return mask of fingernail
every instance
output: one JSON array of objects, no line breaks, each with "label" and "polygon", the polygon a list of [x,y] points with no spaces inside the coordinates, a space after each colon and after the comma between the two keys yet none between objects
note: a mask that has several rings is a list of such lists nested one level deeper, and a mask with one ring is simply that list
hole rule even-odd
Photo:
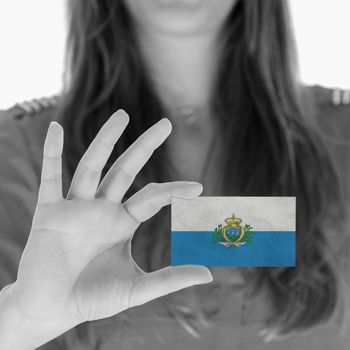
[{"label": "fingernail", "polygon": [[61,125],[57,122],[55,121],[50,122],[48,132],[51,135],[63,135],[63,129]]},{"label": "fingernail", "polygon": [[202,268],[201,266],[201,269],[203,273],[203,278],[201,282],[202,283],[209,283],[213,281],[213,277],[209,269],[203,266]]},{"label": "fingernail", "polygon": [[203,185],[201,183],[195,182],[188,182],[188,185],[192,187],[195,191],[196,189],[196,194],[197,192],[198,190],[198,196],[203,190]]},{"label": "fingernail", "polygon": [[199,186],[203,187],[201,183],[199,182],[187,181],[187,184],[194,186]]},{"label": "fingernail", "polygon": [[51,127],[58,128],[62,126],[57,122],[55,121],[51,121],[49,126]]},{"label": "fingernail", "polygon": [[120,121],[125,122],[125,123],[129,121],[129,116],[124,110],[120,109],[119,110],[114,113],[113,113],[112,117],[114,117]]},{"label": "fingernail", "polygon": [[163,129],[165,130],[167,134],[171,134],[170,133],[172,129],[172,125],[169,119],[165,118],[161,119],[157,124],[159,127],[165,128]]},{"label": "fingernail", "polygon": [[209,274],[207,279],[206,279],[204,283],[209,283],[213,281],[213,276],[210,274]]}]

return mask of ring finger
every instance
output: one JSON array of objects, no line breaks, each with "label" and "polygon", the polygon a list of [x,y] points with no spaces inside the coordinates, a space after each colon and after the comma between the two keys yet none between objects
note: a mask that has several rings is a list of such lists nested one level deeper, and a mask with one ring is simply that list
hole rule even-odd
[{"label": "ring finger", "polygon": [[67,199],[75,198],[88,199],[94,198],[100,179],[102,171],[113,149],[115,144],[123,132],[128,123],[129,119],[128,115],[123,110],[119,110],[112,115],[102,127],[90,145],[80,161],[73,177],[72,182],[67,197]]}]

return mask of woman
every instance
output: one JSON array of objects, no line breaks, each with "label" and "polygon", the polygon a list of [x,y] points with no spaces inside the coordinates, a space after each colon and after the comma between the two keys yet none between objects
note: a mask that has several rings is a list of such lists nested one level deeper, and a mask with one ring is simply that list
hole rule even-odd
[{"label": "woman", "polygon": [[[318,127],[319,119],[306,90],[296,82],[286,2],[281,0],[167,1],[163,0],[85,1],[70,2],[69,70],[67,90],[56,109],[47,111],[41,121],[5,123],[2,138],[2,145],[17,140],[9,149],[2,147],[4,166],[2,192],[6,199],[2,209],[3,240],[6,246],[2,266],[8,265],[5,254],[20,257],[30,229],[30,236],[18,267],[15,262],[1,282],[6,285],[1,294],[0,334],[8,348],[35,348],[73,328],[47,346],[75,349],[150,348],[264,348],[258,332],[268,341],[282,339],[275,347],[345,349],[346,339],[332,333],[347,291],[344,284],[346,269],[345,194],[330,153]],[[169,264],[168,213],[165,208],[158,216],[148,220],[174,197],[192,198],[200,194],[203,183],[204,195],[297,195],[297,268],[250,268],[232,269],[196,267],[163,268]],[[50,120],[57,120],[65,130],[63,157],[63,198],[60,171],[63,136],[62,128],[56,123],[51,124],[45,141],[43,167],[40,180],[41,152],[45,132]],[[207,286],[193,287],[136,308],[127,309],[182,288],[211,281],[213,275],[214,281]],[[311,331],[315,334],[303,339],[296,335]],[[20,223],[10,211],[23,213]],[[21,188],[14,188],[15,175]],[[151,155],[166,140],[165,144]]]}]

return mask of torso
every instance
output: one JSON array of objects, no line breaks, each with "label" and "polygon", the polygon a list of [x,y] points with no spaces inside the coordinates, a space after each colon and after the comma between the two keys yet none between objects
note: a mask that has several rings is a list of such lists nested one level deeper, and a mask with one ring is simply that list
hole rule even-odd
[{"label": "torso", "polygon": [[[307,336],[295,335],[287,339],[271,343],[264,343],[258,334],[269,307],[268,302],[268,297],[262,296],[256,299],[251,299],[245,296],[240,287],[242,283],[239,274],[233,274],[231,269],[220,269],[214,272],[214,281],[226,282],[193,288],[190,297],[187,291],[178,292],[173,295],[159,299],[139,307],[132,308],[112,319],[91,322],[90,326],[95,334],[100,334],[104,344],[99,349],[106,350],[119,349],[124,350],[131,349],[135,350],[182,349],[192,350],[196,349],[239,350],[263,349],[276,350],[282,348],[286,350],[318,350],[322,349],[347,350],[350,342],[349,335],[337,336],[337,325],[333,322],[317,328]],[[35,203],[35,198],[40,176],[40,171],[43,142],[49,121],[54,117],[51,112],[28,120],[19,121],[19,127],[22,131],[23,137],[28,141],[28,148],[23,155],[23,161],[33,161],[33,167],[36,178],[33,184],[33,200],[31,205]],[[200,325],[199,330],[201,337],[183,323],[176,321],[166,305],[171,299],[176,305],[180,305],[180,301],[192,297],[199,301],[202,308],[209,314],[218,308],[219,312],[209,316],[210,326]],[[200,155],[196,164],[186,164],[182,176],[184,180],[200,181],[197,170],[205,164],[207,151],[202,147],[190,155],[188,152],[194,145],[189,137],[182,145],[188,159],[192,159],[195,154]],[[340,166],[345,168],[349,161],[349,144],[339,142],[334,149],[341,148],[342,162]],[[204,195],[216,195],[215,181],[205,179],[204,186],[205,190]],[[66,168],[64,168],[64,190],[67,191],[70,181],[70,177]],[[60,349],[56,340],[42,347],[43,350]],[[76,342],[74,346],[65,348],[70,350],[91,349],[88,345],[80,346]],[[30,207],[28,217],[22,217],[29,229],[30,222],[28,218],[33,212],[34,208]],[[212,165],[220,163],[220,151],[213,157]],[[60,339],[72,339],[75,331],[70,331]],[[206,142],[206,133],[201,133],[201,145]],[[187,319],[192,324],[192,317],[188,315]],[[211,171],[211,178],[215,178],[215,172]],[[350,129],[345,125],[342,131]],[[328,117],[327,122],[332,120]]]}]

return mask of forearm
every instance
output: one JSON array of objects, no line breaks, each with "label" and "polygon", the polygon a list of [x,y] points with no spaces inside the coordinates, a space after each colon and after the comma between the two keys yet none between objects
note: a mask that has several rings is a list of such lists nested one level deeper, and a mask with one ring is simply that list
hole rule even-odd
[{"label": "forearm", "polygon": [[0,329],[1,349],[6,350],[33,350],[55,338],[66,330],[55,322],[55,324],[42,320],[35,319],[24,314],[23,305],[19,305],[19,299],[14,291],[13,284],[7,286],[0,291]]}]

